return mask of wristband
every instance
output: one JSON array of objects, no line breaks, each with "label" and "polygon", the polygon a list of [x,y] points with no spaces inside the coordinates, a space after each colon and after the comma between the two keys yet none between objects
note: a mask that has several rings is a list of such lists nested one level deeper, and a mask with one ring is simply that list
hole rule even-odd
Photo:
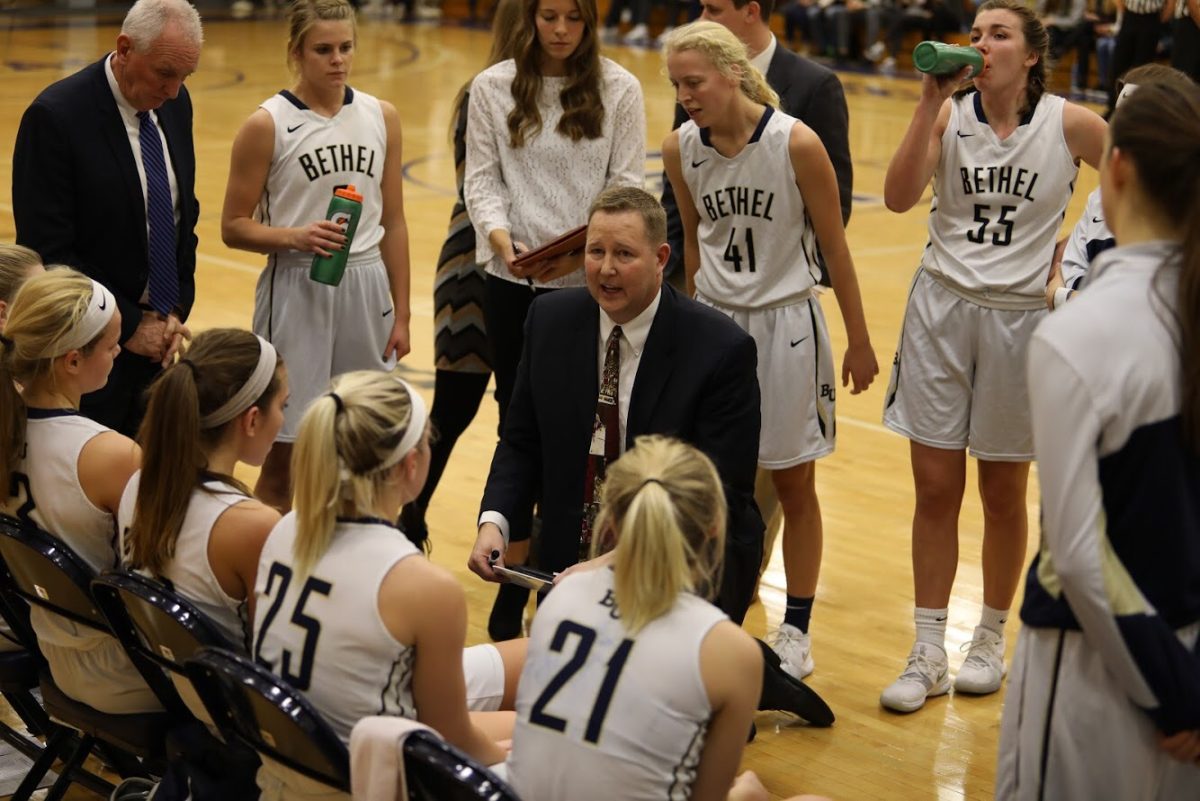
[{"label": "wristband", "polygon": [[1070,297],[1072,290],[1064,286],[1056,289],[1053,295],[1053,308],[1056,309],[1060,308]]}]

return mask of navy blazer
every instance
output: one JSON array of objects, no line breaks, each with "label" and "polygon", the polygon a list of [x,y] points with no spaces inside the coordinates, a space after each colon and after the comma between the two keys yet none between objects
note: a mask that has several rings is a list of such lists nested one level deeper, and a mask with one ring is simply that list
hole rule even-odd
[{"label": "navy blazer", "polygon": [[[130,338],[140,321],[142,310],[138,304],[148,281],[149,269],[144,194],[126,130],[105,74],[105,58],[44,89],[23,114],[14,147],[12,197],[18,243],[37,251],[46,264],[64,263],[99,281],[114,293],[122,314],[121,342]],[[192,107],[187,89],[182,87],[177,97],[155,111],[167,142],[179,192],[180,215],[176,259],[179,281],[179,310],[185,320],[194,302],[198,207],[194,189],[196,171],[192,129]]]},{"label": "navy blazer", "polygon": [[[848,109],[842,84],[834,72],[789,50],[779,41],[765,77],[779,96],[781,110],[805,123],[818,135],[828,153],[836,174],[844,225],[850,219],[852,203],[853,171],[848,140]],[[664,172],[662,204],[667,211],[668,225],[668,241],[671,246],[671,254],[666,271],[683,270],[683,230],[673,190]],[[682,107],[676,104],[673,130],[678,128],[688,119]]]},{"label": "navy blazer", "polygon": [[[693,444],[713,459],[722,480],[729,507],[725,576],[719,605],[739,622],[750,602],[761,556],[764,526],[753,496],[760,430],[760,400],[756,369],[757,358],[754,340],[727,317],[683,296],[666,284],[641,357],[627,415],[626,448],[641,434],[668,434]],[[573,288],[547,294],[534,300],[526,319],[524,348],[505,426],[493,459],[480,511],[502,512],[518,536],[528,530],[535,499],[539,500],[543,530],[536,546],[538,565],[555,572],[577,562],[587,461],[598,394],[599,307],[584,288]]]}]

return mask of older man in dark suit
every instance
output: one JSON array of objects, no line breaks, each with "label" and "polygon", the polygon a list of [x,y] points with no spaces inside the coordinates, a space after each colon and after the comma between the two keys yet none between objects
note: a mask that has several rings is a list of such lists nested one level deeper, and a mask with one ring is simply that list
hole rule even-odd
[{"label": "older man in dark suit", "polygon": [[13,204],[18,242],[39,252],[44,262],[66,264],[103,283],[113,292],[122,315],[121,348],[106,388],[83,397],[82,411],[96,421],[133,436],[141,419],[144,388],[173,356],[187,330],[183,324],[193,303],[198,204],[194,194],[195,165],[191,101],[182,83],[198,66],[202,36],[199,15],[186,0],[138,0],[127,14],[113,51],[97,62],[45,89],[31,104],[21,120],[13,155]]},{"label": "older man in dark suit", "polygon": [[[504,429],[495,453],[482,502],[478,536],[468,567],[486,580],[497,580],[490,561],[493,552],[503,555],[510,540],[527,538],[530,532],[517,528],[529,520],[537,498],[543,522],[536,553],[540,568],[560,572],[585,555],[599,498],[594,480],[641,434],[668,434],[693,444],[713,459],[722,480],[729,510],[724,570],[716,604],[740,624],[752,599],[762,549],[763,523],[752,496],[761,417],[755,342],[727,317],[683,296],[661,280],[668,255],[665,216],[659,203],[641,188],[617,187],[602,192],[590,212],[584,262],[588,289],[566,289],[537,298],[528,312],[524,349]],[[832,716],[813,692],[781,671],[778,658],[764,645],[765,668],[762,708],[790,710],[821,726],[832,722]]]}]

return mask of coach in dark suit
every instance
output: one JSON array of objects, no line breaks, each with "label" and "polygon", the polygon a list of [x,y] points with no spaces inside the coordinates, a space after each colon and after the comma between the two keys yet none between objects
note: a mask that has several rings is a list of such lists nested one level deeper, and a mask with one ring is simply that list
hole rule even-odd
[{"label": "coach in dark suit", "polygon": [[[468,567],[485,579],[496,580],[488,556],[506,550],[508,539],[529,536],[515,527],[530,520],[535,497],[540,499],[542,525],[537,554],[540,568],[559,572],[579,559],[589,453],[593,449],[602,371],[608,372],[610,341],[620,350],[617,410],[621,453],[643,434],[670,435],[691,443],[712,459],[721,478],[728,506],[725,561],[716,604],[740,624],[753,597],[762,549],[764,524],[752,496],[761,419],[755,341],[725,316],[683,296],[661,280],[668,255],[665,215],[659,203],[641,188],[619,187],[604,191],[591,208],[584,265],[588,289],[565,289],[536,298],[527,315],[524,348],[502,436],[495,452],[481,507],[479,532]],[[778,655],[759,640],[765,663],[759,709],[790,711],[818,726],[831,725],[834,715],[815,692],[783,671]]]},{"label": "coach in dark suit", "polygon": [[13,155],[13,204],[18,242],[37,251],[45,263],[64,263],[103,283],[115,295],[121,314],[121,351],[105,388],[83,397],[82,411],[97,421],[134,436],[142,413],[142,392],[176,349],[193,302],[198,204],[194,194],[195,165],[191,101],[182,82],[198,65],[202,33],[198,14],[186,0],[140,0],[127,13],[114,53],[45,89],[26,110],[20,124]]},{"label": "coach in dark suit", "polygon": [[726,317],[662,285],[662,270],[668,254],[663,213],[657,201],[641,189],[615,188],[602,193],[590,213],[586,262],[588,288],[562,290],[537,298],[528,313],[524,349],[504,431],[495,453],[481,508],[481,527],[469,567],[484,578],[495,578],[486,560],[492,550],[504,551],[504,528],[513,540],[525,539],[535,497],[540,498],[542,526],[536,561],[543,569],[559,571],[578,561],[586,475],[604,355],[602,328],[623,327],[621,382],[622,451],[641,434],[666,434],[688,441],[711,457],[721,477],[729,506],[726,564],[719,606],[740,623],[752,597],[762,547],[763,523],[752,497],[760,423],[755,343]]},{"label": "coach in dark suit", "polygon": [[[819,136],[828,153],[837,177],[843,221],[847,224],[851,213],[853,172],[848,141],[848,111],[842,84],[832,71],[787,49],[779,43],[769,27],[769,19],[775,0],[704,0],[702,18],[724,25],[746,44],[753,64],[763,71],[769,85],[779,95],[781,110],[805,123]],[[662,202],[668,217],[668,241],[672,249],[667,274],[683,270],[683,230],[672,188],[664,174]],[[676,103],[673,130],[687,121],[687,113]]]}]

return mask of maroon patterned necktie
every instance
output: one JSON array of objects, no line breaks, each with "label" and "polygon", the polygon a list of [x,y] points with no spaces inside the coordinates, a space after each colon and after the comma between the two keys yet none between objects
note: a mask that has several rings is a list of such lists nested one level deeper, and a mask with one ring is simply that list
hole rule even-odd
[{"label": "maroon patterned necktie", "polygon": [[620,326],[615,326],[606,341],[606,351],[589,452],[584,490],[584,501],[579,552],[580,562],[589,558],[595,520],[603,499],[603,486],[607,465],[620,456],[620,422],[618,401],[619,393],[620,341],[622,333]]}]

